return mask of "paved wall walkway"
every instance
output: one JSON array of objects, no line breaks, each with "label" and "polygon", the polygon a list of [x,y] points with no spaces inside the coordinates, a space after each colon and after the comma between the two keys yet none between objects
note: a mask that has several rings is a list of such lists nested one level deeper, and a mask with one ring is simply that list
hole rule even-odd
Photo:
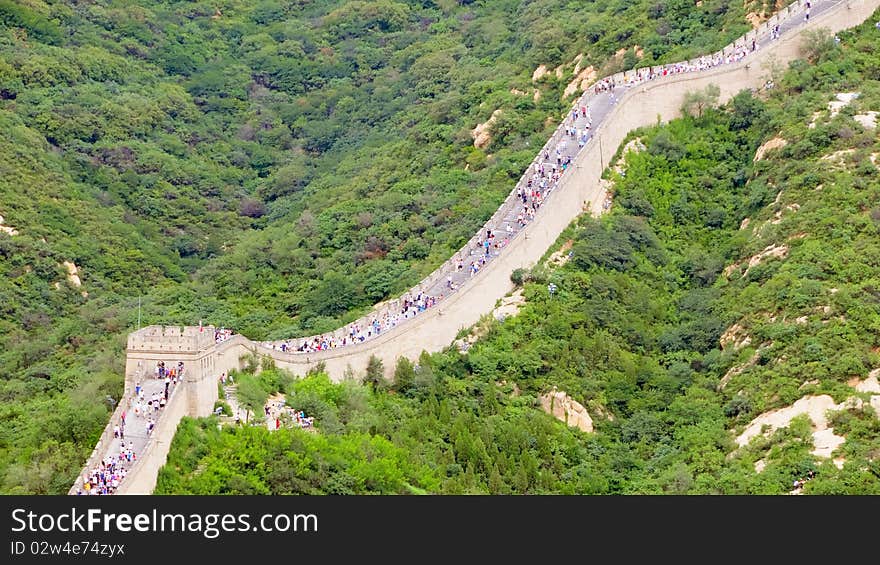
[{"label": "paved wall walkway", "polygon": [[[857,25],[869,17],[880,4],[877,0],[839,0],[813,1],[809,23],[804,20],[805,1],[799,0],[717,54],[724,58],[742,48],[750,51],[742,60],[696,72],[682,72],[646,81],[635,81],[637,72],[620,73],[613,78],[620,86],[614,90],[616,101],[612,105],[609,93],[587,93],[571,107],[589,106],[593,120],[591,141],[573,157],[573,161],[537,212],[533,220],[513,234],[507,246],[497,254],[474,276],[455,271],[460,258],[467,260],[481,253],[476,242],[487,229],[504,231],[505,218],[510,218],[510,207],[516,205],[516,187],[497,213],[464,248],[420,284],[399,299],[387,303],[355,323],[362,328],[391,312],[400,312],[402,300],[442,291],[450,273],[458,284],[456,292],[448,293],[435,305],[363,342],[323,351],[305,353],[280,350],[280,341],[255,344],[259,353],[271,355],[279,365],[301,374],[319,362],[324,362],[332,378],[341,379],[348,367],[361,374],[372,354],[383,360],[387,374],[391,373],[397,358],[402,355],[415,360],[422,351],[438,351],[449,345],[460,330],[473,324],[513,287],[508,275],[515,269],[532,267],[573,220],[583,212],[602,213],[606,196],[599,182],[602,172],[627,134],[634,129],[677,117],[686,94],[712,84],[719,85],[722,103],[743,89],[762,87],[770,73],[762,67],[772,58],[784,65],[799,56],[800,37],[804,30],[825,27],[835,32]],[[564,131],[564,122],[529,167],[542,163],[545,151],[553,153]],[[348,327],[323,336],[340,340],[348,334]],[[781,37],[771,41],[770,30],[778,23]],[[752,38],[756,40],[757,51],[750,52]],[[688,62],[692,67],[701,64],[698,58]],[[288,340],[296,346],[304,339]],[[665,66],[652,68],[658,75]]]},{"label": "paved wall walkway", "polygon": [[[390,375],[399,356],[417,359],[422,351],[435,352],[451,345],[459,330],[471,326],[511,289],[510,274],[514,269],[532,267],[581,212],[602,213],[606,197],[599,182],[603,171],[631,130],[677,117],[686,93],[718,84],[724,102],[742,89],[762,87],[768,77],[763,65],[772,59],[783,64],[797,58],[802,31],[824,27],[836,32],[862,23],[880,7],[880,0],[813,1],[809,23],[803,19],[804,1],[799,0],[762,26],[717,54],[723,58],[745,47],[750,52],[743,59],[696,72],[684,72],[641,81],[635,72],[615,74],[615,100],[607,93],[584,95],[573,107],[589,106],[592,117],[591,140],[579,151],[574,139],[572,160],[530,222],[510,234],[510,242],[473,276],[456,270],[458,261],[483,251],[476,248],[476,239],[488,229],[506,231],[506,224],[518,215],[517,187],[472,242],[413,290],[409,295],[442,291],[451,272],[458,287],[434,306],[361,343],[313,353],[281,352],[276,343],[256,343],[237,335],[222,343],[213,342],[213,328],[172,328],[148,327],[130,335],[127,349],[125,399],[133,395],[135,379],[143,378],[145,367],[152,368],[158,360],[166,360],[166,367],[184,359],[187,376],[173,393],[151,436],[137,443],[138,457],[117,493],[151,493],[181,418],[185,415],[200,417],[209,415],[218,396],[218,375],[241,366],[243,355],[269,355],[280,366],[300,375],[322,362],[333,380],[341,380],[349,369],[361,375],[373,354],[383,360],[386,374]],[[113,426],[120,421],[123,405],[121,401],[85,467],[90,470],[114,450]],[[546,162],[545,153],[551,152],[551,162],[569,124],[563,122],[530,167]],[[401,303],[393,301],[364,319],[365,323],[387,311],[399,311]],[[778,22],[782,38],[771,41],[768,32]],[[575,128],[584,126],[583,116],[574,121]],[[81,483],[80,478],[70,491],[73,495]],[[699,67],[700,58],[686,64]],[[654,67],[655,74],[662,74],[664,67]],[[758,50],[749,50],[754,38]],[[346,327],[337,333],[341,337],[347,333]]]},{"label": "paved wall walkway", "polygon": [[[328,361],[339,356],[315,351],[299,352],[300,345],[318,343],[345,344],[342,348],[363,346],[357,339],[352,345],[352,334],[361,334],[365,341],[377,340],[390,332],[400,336],[415,330],[409,326],[431,309],[443,307],[453,296],[466,292],[476,292],[497,298],[504,295],[510,288],[510,282],[501,282],[504,292],[497,288],[486,289],[485,277],[472,273],[471,266],[482,259],[487,263],[479,269],[483,272],[500,258],[516,254],[512,261],[519,267],[531,267],[543,253],[523,255],[523,248],[512,245],[517,240],[535,236],[531,224],[539,217],[547,218],[547,213],[540,210],[531,221],[525,214],[526,226],[517,221],[532,206],[523,204],[518,195],[521,191],[530,192],[529,181],[541,192],[542,208],[560,208],[549,204],[562,199],[554,195],[563,184],[580,186],[567,191],[578,191],[583,198],[575,207],[560,211],[570,221],[583,211],[602,213],[605,196],[597,185],[583,186],[588,181],[580,171],[589,160],[596,161],[602,169],[619,144],[597,133],[616,107],[620,106],[627,91],[644,86],[673,82],[683,76],[693,81],[695,74],[705,75],[721,68],[731,72],[764,59],[767,51],[778,52],[783,63],[794,55],[791,49],[780,49],[778,44],[791,44],[792,35],[807,27],[817,27],[829,13],[847,14],[853,10],[846,6],[860,2],[833,0],[812,1],[810,22],[805,22],[804,16],[806,0],[797,0],[773,16],[765,23],[715,54],[681,63],[663,65],[620,73],[597,82],[617,85],[612,92],[594,93],[592,87],[573,103],[574,119],[568,114],[536,156],[500,207],[463,248],[417,285],[399,297],[376,306],[372,312],[338,330],[320,335],[261,343],[265,349],[289,353],[288,360],[298,355],[312,359],[317,354]],[[717,80],[731,83],[736,90],[760,85],[756,76],[743,81],[741,76],[731,75]],[[661,107],[658,112],[666,121],[677,114],[683,92],[679,92],[671,113]],[[482,245],[488,231],[495,235],[493,242],[503,243],[503,247],[492,246],[488,255]],[[580,147],[579,138],[567,135],[568,128],[589,133],[585,147]],[[433,306],[429,308],[405,307],[420,298]],[[467,327],[476,320],[469,317],[453,328],[453,335],[462,327]],[[772,40],[770,31],[778,24],[781,39]],[[701,72],[692,70],[721,61],[721,65]],[[558,180],[553,170],[570,161]],[[582,108],[589,108],[589,118],[576,111]],[[652,114],[649,121],[642,120],[639,125],[651,124],[657,115]],[[483,314],[491,308],[483,306],[478,311]],[[851,20],[844,14],[846,28]],[[745,59],[735,62],[744,52]],[[751,52],[753,40],[757,51]],[[492,304],[488,299],[481,304]],[[536,173],[540,168],[545,174]]]}]

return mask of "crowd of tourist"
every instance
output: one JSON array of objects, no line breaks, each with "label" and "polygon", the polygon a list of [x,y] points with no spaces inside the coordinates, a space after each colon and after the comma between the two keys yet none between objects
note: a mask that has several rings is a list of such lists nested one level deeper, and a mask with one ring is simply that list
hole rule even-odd
[{"label": "crowd of tourist", "polygon": [[108,456],[96,467],[84,475],[82,485],[77,492],[78,495],[105,495],[114,494],[118,487],[121,481],[126,476],[126,470],[117,459]]},{"label": "crowd of tourist", "polygon": [[301,411],[294,411],[293,413],[294,423],[302,428],[312,428],[314,424],[314,417],[305,415],[304,411],[300,410]]},{"label": "crowd of tourist", "polygon": [[[618,83],[611,76],[596,82],[591,90],[586,92],[572,109],[557,132],[529,167],[513,191],[515,205],[504,219],[504,228],[500,235],[490,228],[480,232],[474,245],[467,250],[469,276],[473,277],[510,242],[510,238],[528,225],[578,154],[589,142],[593,126],[589,95],[597,97],[607,92],[610,104],[614,105],[618,99],[615,91],[618,87],[627,88],[670,75],[704,71],[721,65],[737,63],[759,47],[753,38],[749,43],[738,44],[730,54],[705,55],[695,60],[642,69],[629,73]],[[155,367],[154,377],[163,383],[148,395],[138,381],[133,396],[124,400],[129,403],[113,430],[114,450],[93,468],[85,472],[76,494],[103,495],[115,493],[137,456],[134,442],[130,439],[126,442],[126,413],[132,413],[131,419],[140,423],[147,439],[152,434],[159,414],[168,402],[171,390],[184,376],[183,361],[168,369],[161,360]],[[366,322],[356,322],[348,326],[342,335],[323,335],[297,340],[264,343],[265,347],[286,352],[309,353],[333,349],[366,341],[435,306],[444,299],[444,294],[432,295],[419,291],[415,296],[408,294],[395,310],[389,309]],[[314,419],[281,403],[274,408],[266,405],[266,416],[275,420],[276,429],[280,426],[282,413],[288,415],[293,423],[303,428],[313,427]],[[453,293],[461,286],[453,279],[464,277],[465,263],[461,253],[446,278],[446,289]],[[214,331],[214,343],[223,343],[234,335],[231,329],[221,328]],[[769,32],[771,42],[780,38],[780,26],[776,24]],[[806,478],[795,480],[794,488],[799,488],[814,476],[811,470]],[[805,2],[804,21],[810,20],[811,2]],[[222,385],[228,383],[225,372],[221,377]],[[611,203],[606,199],[603,206],[606,210]],[[880,31],[880,21],[875,25]]]},{"label": "crowd of tourist", "polygon": [[[174,366],[166,368],[164,361],[158,361],[154,369],[149,393],[140,380],[136,380],[133,392],[130,397],[123,399],[126,404],[120,415],[119,421],[113,425],[113,441],[107,455],[93,468],[87,471],[82,478],[82,483],[77,490],[77,495],[106,495],[115,494],[121,482],[137,459],[137,451],[134,439],[142,440],[150,437],[155,429],[156,422],[167,403],[174,388],[181,380],[184,374],[184,364],[181,360]],[[142,434],[138,432],[138,425],[143,430]]]},{"label": "crowd of tourist", "polygon": [[[445,291],[452,293],[459,289],[463,281],[478,274],[493,257],[497,257],[515,234],[525,228],[535,217],[542,204],[558,185],[564,173],[590,141],[593,128],[591,104],[599,96],[607,93],[612,106],[618,99],[618,89],[625,89],[667,76],[708,70],[718,66],[736,63],[758,49],[756,39],[734,45],[732,52],[701,56],[694,60],[641,69],[625,74],[622,80],[607,77],[595,83],[591,89],[585,92],[567,115],[562,125],[529,167],[514,189],[513,207],[507,211],[498,229],[487,228],[479,233],[473,246],[460,253],[458,258],[445,274]],[[357,322],[349,326],[344,333],[327,334],[296,340],[263,343],[270,349],[296,353],[312,353],[352,345],[373,338],[428,309],[443,300],[445,294],[437,292],[436,296],[421,292],[414,298],[404,298],[400,311],[387,311],[363,323]],[[771,41],[780,37],[779,24],[769,29]],[[611,205],[607,198],[602,207],[607,210]],[[810,7],[809,1],[805,8],[808,15]]]},{"label": "crowd of tourist", "polygon": [[[629,87],[667,76],[687,73],[704,71],[719,66],[738,62],[759,48],[755,37],[741,44],[735,44],[733,51],[727,54],[719,53],[712,55],[704,55],[693,61],[687,61],[663,65],[658,69],[651,67],[637,70],[624,78],[622,82],[618,83],[611,76],[594,83],[592,90],[594,96],[607,92],[614,96],[616,86]],[[772,41],[780,39],[780,26],[776,23],[769,31],[769,39]],[[804,5],[804,20],[808,22],[810,18],[811,2],[807,1]],[[877,28],[880,29],[880,21]]]},{"label": "crowd of tourist", "polygon": [[264,413],[266,418],[267,426],[270,430],[276,430],[280,428],[285,421],[302,429],[313,429],[315,417],[311,416],[307,416],[303,410],[296,410],[286,405],[286,400],[268,401],[264,407]]},{"label": "crowd of tourist", "polygon": [[324,334],[303,339],[289,339],[279,342],[263,342],[264,347],[283,352],[311,353],[333,349],[356,343],[361,343],[386,331],[428,309],[439,303],[444,298],[443,294],[436,296],[429,296],[424,293],[419,293],[415,296],[409,296],[402,298],[399,311],[389,310],[363,323],[359,321],[348,326],[343,335]]},{"label": "crowd of tourist", "polygon": [[[736,44],[731,52],[726,54],[720,53],[700,57],[694,60],[638,70],[632,73],[627,73],[620,82],[610,76],[595,83],[590,91],[585,92],[566,117],[558,133],[548,144],[524,176],[525,184],[521,181],[514,190],[519,205],[516,211],[514,227],[506,222],[505,229],[509,234],[528,225],[548,196],[558,185],[562,175],[570,166],[579,153],[590,141],[593,128],[593,119],[590,107],[590,95],[593,99],[607,93],[612,106],[618,101],[617,88],[624,89],[671,75],[704,71],[722,65],[737,63],[759,48],[756,39],[752,38],[747,42]],[[770,28],[770,40],[780,38],[780,25]],[[471,275],[476,274],[483,263],[471,263]],[[448,277],[446,286],[451,290],[455,290],[454,282]],[[605,210],[611,206],[607,199],[602,205]],[[811,3],[807,2],[805,9],[809,13]],[[569,145],[569,141],[574,142],[576,148]],[[504,240],[504,244],[509,243],[509,238]]]},{"label": "crowd of tourist", "polygon": [[220,328],[215,330],[214,335],[215,343],[219,344],[231,338],[234,334],[233,330],[224,328]]}]

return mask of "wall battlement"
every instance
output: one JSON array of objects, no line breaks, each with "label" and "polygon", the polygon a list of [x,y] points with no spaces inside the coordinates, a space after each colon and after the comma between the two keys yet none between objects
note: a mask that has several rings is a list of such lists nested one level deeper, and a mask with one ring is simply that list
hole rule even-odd
[{"label": "wall battlement", "polygon": [[151,325],[129,334],[127,347],[128,351],[155,352],[164,352],[195,353],[209,349],[215,345],[214,338],[215,327],[211,326],[167,326]]}]

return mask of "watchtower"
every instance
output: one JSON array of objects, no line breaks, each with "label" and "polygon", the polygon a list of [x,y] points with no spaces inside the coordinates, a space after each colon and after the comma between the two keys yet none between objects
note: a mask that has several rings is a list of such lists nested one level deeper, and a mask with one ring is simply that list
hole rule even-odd
[{"label": "watchtower", "polygon": [[155,371],[158,362],[163,361],[166,367],[176,367],[180,361],[184,363],[183,383],[186,389],[187,415],[198,417],[209,416],[218,397],[215,370],[215,343],[213,326],[149,326],[130,334],[128,338],[126,366],[126,385],[135,381],[155,378]]}]

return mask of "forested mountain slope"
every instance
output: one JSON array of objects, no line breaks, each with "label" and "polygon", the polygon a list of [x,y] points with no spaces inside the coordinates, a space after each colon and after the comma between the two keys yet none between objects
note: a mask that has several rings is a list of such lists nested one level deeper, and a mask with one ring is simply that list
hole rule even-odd
[{"label": "forested mountain slope", "polygon": [[[0,211],[5,229],[0,232],[0,489],[6,492],[64,492],[89,452],[121,390],[124,334],[136,326],[142,298],[142,323],[211,323],[234,328],[257,340],[327,330],[416,281],[442,261],[490,215],[576,93],[563,94],[575,74],[591,65],[599,76],[624,68],[715,50],[748,29],[742,2],[725,0],[655,2],[611,0],[575,4],[553,0],[531,2],[222,0],[218,2],[0,0]],[[471,130],[498,109],[504,110],[482,149],[474,146]],[[772,8],[755,4],[747,9],[764,13]],[[550,72],[533,81],[541,64]]]},{"label": "forested mountain slope", "polygon": [[[880,34],[875,18],[836,39],[816,33],[805,42],[803,59],[774,72],[772,89],[738,94],[726,107],[701,110],[667,125],[637,131],[618,169],[609,173],[615,204],[600,220],[585,217],[563,235],[556,246],[571,258],[561,266],[542,265],[522,275],[527,302],[516,316],[483,324],[477,341],[464,354],[456,348],[420,359],[417,368],[402,360],[390,390],[380,382],[332,384],[321,374],[293,382],[271,368],[259,376],[241,375],[257,406],[271,391],[286,390],[289,404],[315,416],[319,433],[246,427],[218,429],[214,420],[184,420],[157,485],[157,492],[220,493],[484,492],[495,493],[880,493],[880,370],[880,138],[876,124],[880,103]],[[557,387],[585,406],[593,421],[593,433],[568,427],[540,410],[538,397]]]}]

